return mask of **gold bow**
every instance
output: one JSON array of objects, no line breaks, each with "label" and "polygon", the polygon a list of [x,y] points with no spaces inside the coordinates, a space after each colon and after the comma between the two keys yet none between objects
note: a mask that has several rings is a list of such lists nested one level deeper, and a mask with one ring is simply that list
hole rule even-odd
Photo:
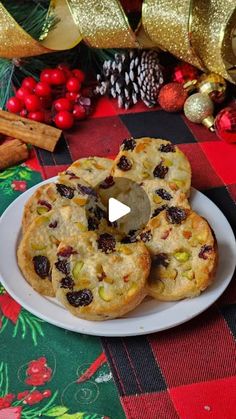
[{"label": "gold bow", "polygon": [[52,15],[56,18],[58,23],[49,29],[46,23],[39,43],[23,30],[0,2],[0,57],[13,58],[39,55],[49,52],[70,49],[83,40],[92,47],[101,48],[142,48],[157,47],[170,52],[179,58],[201,69],[219,74],[230,81],[236,83],[236,5],[234,0],[144,0],[142,8],[142,20],[134,33],[131,28],[122,6],[118,0],[51,0],[48,12],[48,16]]}]

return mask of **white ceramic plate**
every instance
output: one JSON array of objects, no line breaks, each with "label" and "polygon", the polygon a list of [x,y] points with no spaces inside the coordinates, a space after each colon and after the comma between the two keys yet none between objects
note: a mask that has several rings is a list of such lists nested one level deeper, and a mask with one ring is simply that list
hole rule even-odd
[{"label": "white ceramic plate", "polygon": [[[36,185],[17,198],[5,211],[0,220],[0,280],[11,296],[25,308],[34,314],[52,324],[72,331],[99,336],[128,336],[139,335],[161,331],[181,324],[193,318],[205,310],[216,301],[228,285],[233,275],[236,263],[236,246],[234,234],[226,218],[216,205],[203,194],[196,190],[192,189],[191,202],[193,209],[208,220],[216,235],[219,248],[219,264],[215,283],[198,297],[177,302],[159,302],[149,298],[145,299],[138,308],[122,318],[99,322],[87,321],[74,317],[67,311],[53,298],[44,297],[35,292],[24,279],[17,265],[16,250],[21,234],[21,221],[24,204],[39,185]],[[49,183],[57,178],[52,178],[40,184]]]}]

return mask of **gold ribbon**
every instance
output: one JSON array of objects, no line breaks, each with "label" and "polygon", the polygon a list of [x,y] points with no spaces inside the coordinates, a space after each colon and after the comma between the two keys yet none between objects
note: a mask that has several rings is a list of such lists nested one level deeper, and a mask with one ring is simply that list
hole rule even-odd
[{"label": "gold ribbon", "polygon": [[142,20],[134,33],[131,28],[122,6],[118,0],[51,0],[47,16],[55,16],[58,23],[52,27],[47,27],[47,20],[39,43],[35,40],[21,28],[0,2],[0,57],[13,58],[38,55],[54,51],[70,49],[83,40],[92,47],[99,48],[144,48],[157,47],[170,52],[179,58],[201,69],[217,73],[236,84],[236,5],[234,0],[144,0],[142,11]]}]

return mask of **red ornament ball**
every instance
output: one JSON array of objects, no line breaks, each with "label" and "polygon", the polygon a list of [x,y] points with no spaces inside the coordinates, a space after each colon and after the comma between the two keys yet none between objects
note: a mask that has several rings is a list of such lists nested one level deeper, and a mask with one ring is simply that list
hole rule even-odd
[{"label": "red ornament ball", "polygon": [[197,69],[191,65],[187,63],[184,62],[179,64],[175,67],[174,68],[172,77],[172,81],[184,84],[189,81],[191,81],[197,79],[199,75],[199,73]]},{"label": "red ornament ball", "polygon": [[74,122],[74,120],[73,116],[70,112],[66,111],[61,111],[56,114],[54,119],[55,125],[59,128],[63,130],[69,129],[73,126]]},{"label": "red ornament ball", "polygon": [[75,93],[79,92],[81,85],[80,81],[75,77],[71,77],[71,79],[70,77],[66,84],[66,87],[69,92],[77,92]]},{"label": "red ornament ball", "polygon": [[35,79],[34,78],[29,76],[24,79],[22,83],[22,87],[29,89],[31,91],[33,91],[34,90],[37,83]]},{"label": "red ornament ball", "polygon": [[169,83],[163,86],[160,91],[158,96],[158,100],[161,107],[163,109],[168,112],[177,112],[183,109],[183,106],[188,96],[188,94],[181,84],[174,82],[173,83]]},{"label": "red ornament ball", "polygon": [[26,96],[25,97],[25,103],[26,109],[30,112],[35,112],[41,109],[41,102],[38,96],[34,95],[35,94],[31,94]]},{"label": "red ornament ball", "polygon": [[46,82],[40,82],[42,81],[38,82],[36,86],[35,87],[35,94],[41,97],[46,97],[51,95],[51,89],[50,85]]},{"label": "red ornament ball", "polygon": [[28,114],[28,118],[34,121],[41,122],[43,123],[45,120],[45,115],[43,111],[38,111],[34,112],[29,112]]},{"label": "red ornament ball", "polygon": [[76,120],[81,120],[85,118],[86,116],[86,111],[84,107],[78,104],[75,104],[73,110],[73,115]]},{"label": "red ornament ball", "polygon": [[6,106],[8,111],[12,113],[18,113],[23,110],[24,105],[22,101],[16,97],[11,97],[7,102]]},{"label": "red ornament ball", "polygon": [[47,68],[43,70],[40,75],[40,81],[45,82],[50,84],[51,82],[51,77],[53,70],[51,68]]},{"label": "red ornament ball", "polygon": [[54,102],[54,106],[57,112],[58,111],[71,111],[72,109],[72,103],[68,100],[70,99],[64,98],[59,98]]},{"label": "red ornament ball", "polygon": [[229,143],[235,143],[236,141],[236,107],[226,107],[226,108],[220,111],[217,115],[215,121],[215,128],[217,136],[221,139]]},{"label": "red ornament ball", "polygon": [[66,83],[66,77],[64,72],[63,71],[63,70],[56,68],[57,69],[53,69],[51,73],[50,81],[52,85],[62,85]]}]

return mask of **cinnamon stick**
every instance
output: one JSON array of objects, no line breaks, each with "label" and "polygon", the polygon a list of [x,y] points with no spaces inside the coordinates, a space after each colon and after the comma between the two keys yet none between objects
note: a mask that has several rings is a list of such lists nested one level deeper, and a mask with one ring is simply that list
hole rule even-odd
[{"label": "cinnamon stick", "polygon": [[12,140],[7,142],[2,145],[0,145],[0,170],[2,170],[14,165],[15,165],[25,160],[29,157],[29,152],[27,146],[19,140],[18,139],[14,139]]},{"label": "cinnamon stick", "polygon": [[24,118],[12,113],[0,110],[0,133],[10,136],[44,149],[52,152],[54,149],[58,140],[59,140],[62,131],[58,129],[45,124],[34,121]]}]

